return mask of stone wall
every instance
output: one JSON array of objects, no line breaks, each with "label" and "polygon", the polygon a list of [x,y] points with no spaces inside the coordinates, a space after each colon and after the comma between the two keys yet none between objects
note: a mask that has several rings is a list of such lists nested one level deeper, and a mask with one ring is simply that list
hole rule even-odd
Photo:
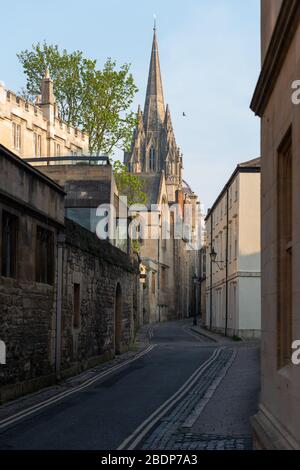
[{"label": "stone wall", "polygon": [[[78,372],[129,348],[140,320],[139,309],[140,300],[139,283],[139,263],[108,242],[99,240],[96,235],[64,217],[64,192],[60,186],[0,145],[0,340],[6,342],[6,364],[0,364],[0,402],[11,399],[55,382],[57,378]],[[10,239],[10,258],[14,267],[9,271],[4,267],[7,263],[7,234],[9,230],[6,225],[8,216],[13,222],[14,237]],[[45,241],[50,232],[52,241],[41,256],[41,230]],[[40,276],[43,267],[50,266],[50,259],[53,263],[53,272]],[[77,302],[74,302],[74,284],[76,293]]]},{"label": "stone wall", "polygon": [[52,372],[49,350],[50,339],[49,335],[51,324],[51,318],[53,314],[53,307],[54,287],[48,286],[35,288],[30,284],[16,285],[13,281],[0,284],[0,300],[1,322],[0,334],[7,347],[6,365],[2,365],[0,369],[0,385],[16,383],[32,379],[38,376],[46,375]]},{"label": "stone wall", "polygon": [[[63,268],[62,331],[60,376],[66,376],[74,374],[113,357],[115,353],[115,321],[116,287],[120,285],[122,296],[121,327],[119,352],[126,351],[133,342],[138,320],[138,263],[132,260],[125,254],[105,241],[101,241],[93,234],[73,222],[66,220],[66,239],[63,250]],[[0,365],[0,401],[5,401],[56,382],[57,372],[55,366],[56,326],[56,284],[52,286],[35,283],[33,274],[34,264],[35,222],[30,218],[22,217],[22,264],[27,266],[27,278],[9,279],[0,278],[0,339],[4,341],[7,347],[6,365]],[[79,328],[74,328],[74,302],[73,289],[74,283],[80,284],[80,321]]]},{"label": "stone wall", "polygon": [[[127,255],[105,241],[101,241],[93,234],[71,221],[66,220],[66,237],[63,266],[62,345],[62,370],[75,367],[78,371],[87,367],[89,363],[111,357],[115,354],[115,321],[116,293],[118,283],[121,290],[122,303],[121,315],[120,352],[127,350],[134,339],[134,326],[137,315],[137,292],[138,264],[130,259]],[[74,284],[80,285],[80,321],[78,327],[74,326]]]}]

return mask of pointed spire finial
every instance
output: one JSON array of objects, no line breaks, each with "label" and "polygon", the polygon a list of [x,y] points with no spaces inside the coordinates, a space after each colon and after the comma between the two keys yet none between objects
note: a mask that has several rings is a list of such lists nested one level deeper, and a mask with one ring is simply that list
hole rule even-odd
[{"label": "pointed spire finial", "polygon": [[50,74],[49,69],[50,68],[46,67],[45,74],[44,78],[46,79],[50,79]]},{"label": "pointed spire finial", "polygon": [[154,31],[158,30],[157,29],[156,14],[153,14],[154,22],[153,32]]},{"label": "pointed spire finial", "polygon": [[161,75],[159,58],[157,38],[156,29],[156,21],[154,24],[154,29],[150,63],[146,95],[144,111],[144,121],[145,127],[152,126],[156,128],[159,123],[163,123],[165,116],[165,110]]},{"label": "pointed spire finial", "polygon": [[53,89],[53,81],[51,80],[50,73],[48,67],[47,67],[45,71],[45,73],[44,77],[41,82],[41,104],[53,104],[55,103],[55,99]]}]

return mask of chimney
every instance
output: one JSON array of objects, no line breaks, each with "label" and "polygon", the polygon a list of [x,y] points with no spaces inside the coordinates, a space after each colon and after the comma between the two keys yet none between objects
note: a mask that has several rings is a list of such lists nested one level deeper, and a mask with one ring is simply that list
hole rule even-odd
[{"label": "chimney", "polygon": [[42,81],[41,86],[41,95],[42,99],[41,100],[41,104],[48,105],[50,104],[53,105],[55,104],[55,99],[53,91],[53,82],[50,77],[49,70],[47,67],[45,74],[45,76]]},{"label": "chimney", "polygon": [[55,98],[53,90],[53,81],[51,80],[48,68],[47,68],[43,79],[41,85],[41,96],[40,100],[37,104],[43,112],[44,116],[49,122],[49,124],[53,124],[55,120],[56,110],[55,102]]}]

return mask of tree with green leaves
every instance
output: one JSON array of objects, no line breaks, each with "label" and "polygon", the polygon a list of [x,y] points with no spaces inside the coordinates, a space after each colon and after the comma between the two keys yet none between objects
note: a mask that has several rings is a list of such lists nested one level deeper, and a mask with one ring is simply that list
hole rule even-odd
[{"label": "tree with green leaves", "polygon": [[[147,205],[147,196],[143,189],[143,180],[137,175],[133,174],[128,171],[127,166],[118,160],[113,162],[113,170],[115,179],[120,196],[126,196],[128,206],[135,204]],[[132,251],[139,254],[140,252],[140,240],[130,240]]]},{"label": "tree with green leaves", "polygon": [[118,160],[116,160],[113,165],[114,175],[118,190],[121,196],[126,196],[127,200],[128,206],[135,204],[140,204],[147,205],[147,197],[143,189],[143,182],[141,178],[137,175],[130,173],[127,168],[123,163]]},{"label": "tree with green leaves", "polygon": [[32,101],[40,94],[41,81],[47,68],[54,83],[54,91],[60,117],[70,125],[80,128],[90,136],[90,153],[95,155],[104,154],[111,155],[114,148],[128,149],[137,117],[130,110],[137,88],[131,73],[129,64],[124,64],[117,70],[115,61],[108,58],[102,70],[97,69],[96,60],[86,59],[81,51],[75,51],[70,53],[65,50],[60,51],[57,45],[49,45],[45,42],[33,45],[31,50],[24,50],[17,54],[27,79],[26,87],[22,93],[25,99]]}]

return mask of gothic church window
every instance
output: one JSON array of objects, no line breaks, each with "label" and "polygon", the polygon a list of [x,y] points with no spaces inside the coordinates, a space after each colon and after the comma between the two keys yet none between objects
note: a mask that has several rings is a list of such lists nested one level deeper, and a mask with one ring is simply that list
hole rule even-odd
[{"label": "gothic church window", "polygon": [[150,158],[149,163],[150,171],[155,171],[155,151],[153,147],[151,147],[150,152]]}]

